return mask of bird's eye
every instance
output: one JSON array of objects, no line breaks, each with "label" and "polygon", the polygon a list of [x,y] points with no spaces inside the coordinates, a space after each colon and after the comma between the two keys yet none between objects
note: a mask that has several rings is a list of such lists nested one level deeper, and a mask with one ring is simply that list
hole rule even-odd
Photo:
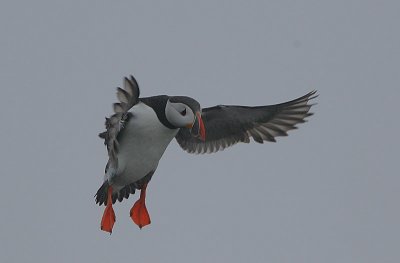
[{"label": "bird's eye", "polygon": [[183,116],[185,116],[187,112],[186,109],[186,107],[184,110],[179,113]]}]

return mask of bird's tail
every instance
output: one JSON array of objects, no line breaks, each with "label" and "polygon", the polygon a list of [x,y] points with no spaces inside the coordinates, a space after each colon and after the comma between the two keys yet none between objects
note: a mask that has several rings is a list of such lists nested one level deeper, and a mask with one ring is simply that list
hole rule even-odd
[{"label": "bird's tail", "polygon": [[108,196],[107,195],[108,190],[109,186],[108,180],[107,182],[106,180],[98,190],[96,194],[95,195],[95,200],[99,205],[100,207],[102,204],[106,205],[107,203]]},{"label": "bird's tail", "polygon": [[[117,192],[112,193],[112,203],[114,204],[117,199],[120,203],[125,197],[127,200],[130,194],[134,194],[136,189],[135,184],[131,184],[126,186]],[[108,200],[108,189],[110,186],[108,181],[106,180],[98,190],[96,194],[95,195],[95,199],[96,203],[100,206],[104,204],[105,205],[106,205]]]}]

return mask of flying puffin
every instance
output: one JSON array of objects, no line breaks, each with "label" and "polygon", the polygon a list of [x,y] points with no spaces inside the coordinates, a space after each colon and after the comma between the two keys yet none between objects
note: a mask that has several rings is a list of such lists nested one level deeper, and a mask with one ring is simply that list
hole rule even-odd
[{"label": "flying puffin", "polygon": [[305,122],[305,118],[312,115],[309,111],[312,105],[308,102],[317,96],[316,91],[312,91],[302,97],[286,102],[274,105],[253,107],[220,105],[202,109],[199,103],[195,99],[184,96],[170,96],[164,95],[140,98],[139,86],[134,76],[123,80],[123,88],[117,88],[117,97],[119,102],[113,104],[114,114],[105,120],[106,131],[99,134],[107,148],[109,159],[105,169],[104,182],[95,195],[96,203],[106,206],[101,222],[101,230],[111,233],[115,220],[115,215],[112,205],[117,201],[121,201],[137,190],[141,190],[139,198],[130,210],[130,216],[135,224],[142,228],[150,223],[150,217],[145,204],[146,188],[157,168],[159,161],[170,142],[175,138],[180,146],[187,152],[199,154],[218,152],[239,142],[249,143],[251,136],[255,142],[262,143],[266,141],[275,142],[275,136],[287,136],[287,131],[296,129],[296,124]]}]

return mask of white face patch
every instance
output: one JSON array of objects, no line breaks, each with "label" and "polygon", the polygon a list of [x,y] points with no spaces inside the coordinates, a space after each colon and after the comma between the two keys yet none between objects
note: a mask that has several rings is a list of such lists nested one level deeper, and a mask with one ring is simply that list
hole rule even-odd
[{"label": "white face patch", "polygon": [[195,120],[195,115],[190,107],[183,103],[178,103],[180,102],[175,103],[168,101],[167,102],[165,112],[166,117],[169,122],[176,127],[181,128],[185,127],[192,126]]}]

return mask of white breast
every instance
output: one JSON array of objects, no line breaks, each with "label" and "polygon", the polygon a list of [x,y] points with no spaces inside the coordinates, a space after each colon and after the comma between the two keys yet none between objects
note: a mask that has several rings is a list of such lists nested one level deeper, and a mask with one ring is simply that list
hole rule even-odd
[{"label": "white breast", "polygon": [[164,126],[159,120],[153,109],[142,102],[132,107],[131,112],[133,115],[126,124],[123,135],[119,142],[120,147],[117,155],[118,161],[118,171],[114,179],[112,177],[112,183],[119,188],[121,188],[142,178],[152,171],[156,169],[159,161],[168,145],[178,132],[178,129],[170,129]]}]

